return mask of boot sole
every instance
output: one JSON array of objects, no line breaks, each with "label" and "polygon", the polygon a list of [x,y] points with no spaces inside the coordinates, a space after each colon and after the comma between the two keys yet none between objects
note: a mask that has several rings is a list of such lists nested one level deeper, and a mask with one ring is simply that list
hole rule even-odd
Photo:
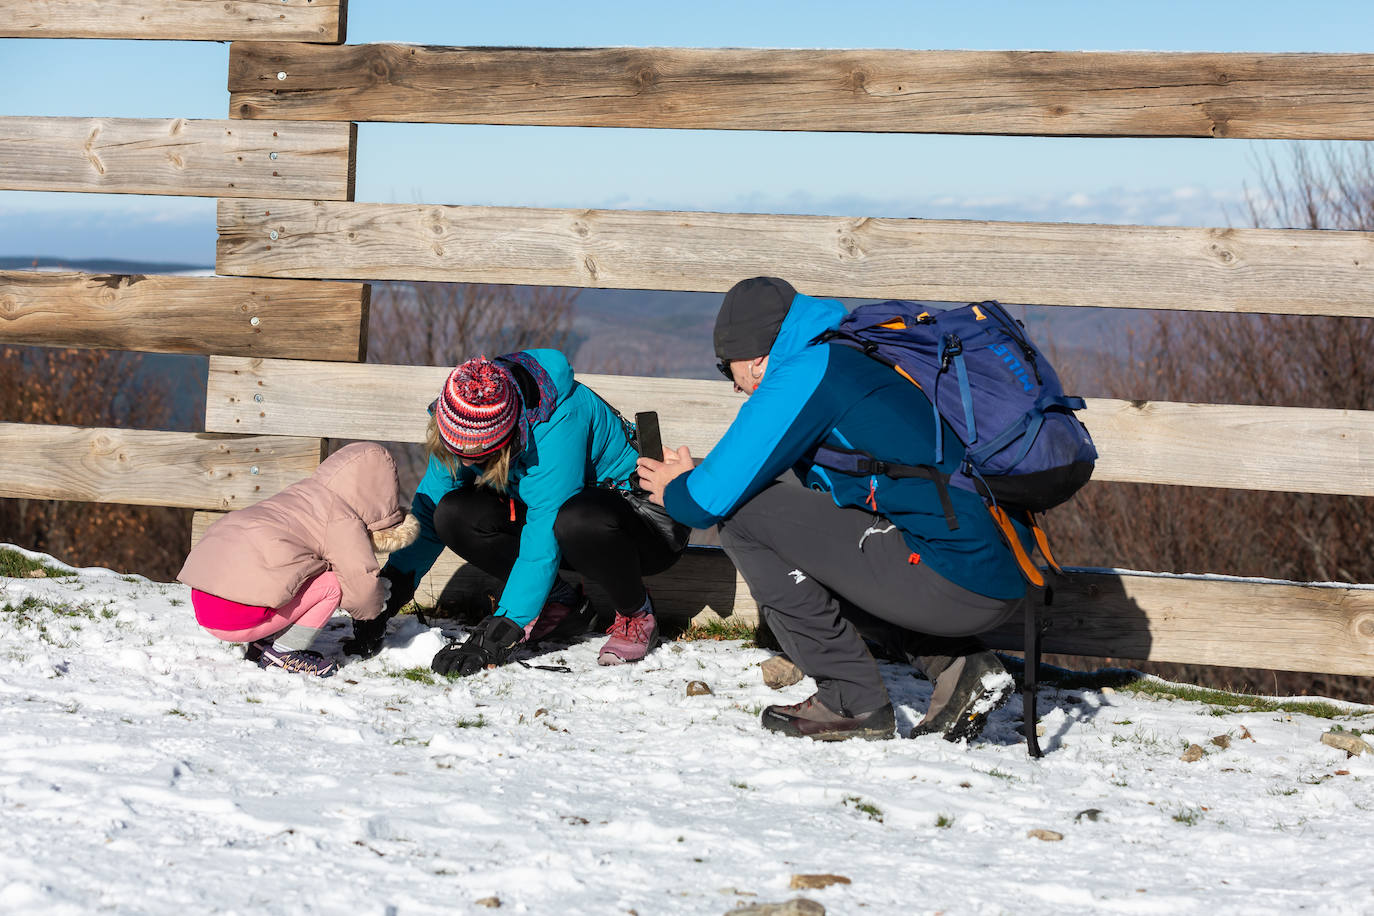
[{"label": "boot sole", "polygon": [[1014,681],[1008,676],[992,687],[979,693],[970,705],[970,711],[962,714],[942,735],[946,741],[954,743],[967,740],[971,741],[981,735],[992,713],[999,709],[1009,701],[1014,692]]},{"label": "boot sole", "polygon": [[895,729],[865,729],[840,732],[821,733],[810,735],[798,735],[802,737],[807,737],[817,741],[836,741],[847,740],[856,738],[869,741],[891,740],[895,733]]}]

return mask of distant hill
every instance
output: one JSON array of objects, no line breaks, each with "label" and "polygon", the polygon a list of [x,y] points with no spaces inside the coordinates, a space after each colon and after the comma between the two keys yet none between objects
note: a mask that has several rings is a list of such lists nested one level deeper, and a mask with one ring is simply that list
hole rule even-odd
[{"label": "distant hill", "polygon": [[68,259],[46,256],[36,258],[28,257],[0,256],[0,269],[11,270],[38,269],[59,269],[95,273],[117,273],[140,274],[198,272],[213,271],[211,266],[172,262],[153,262],[112,259]]},{"label": "distant hill", "polygon": [[[576,298],[574,324],[569,349],[574,365],[582,372],[716,379],[712,341],[713,322],[721,300],[721,293],[603,289],[580,289]],[[1057,365],[1081,362],[1085,368],[1097,353],[1119,350],[1130,333],[1150,324],[1153,313],[1146,310],[1040,306],[1012,307],[1013,312],[1021,316],[1035,342],[1056,354]],[[101,273],[176,273],[213,271],[209,266],[184,263],[94,259],[69,260],[52,257],[29,258],[0,256],[0,269],[62,269]],[[1085,386],[1093,384],[1091,370],[1075,374]],[[851,306],[870,300],[846,299]],[[1101,393],[1084,388],[1083,394]]]}]

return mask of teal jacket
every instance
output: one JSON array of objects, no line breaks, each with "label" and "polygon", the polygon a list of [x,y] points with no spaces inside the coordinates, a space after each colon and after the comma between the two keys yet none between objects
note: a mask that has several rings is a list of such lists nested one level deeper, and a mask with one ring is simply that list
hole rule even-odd
[{"label": "teal jacket", "polygon": [[[575,379],[572,367],[561,351],[537,348],[500,357],[525,369],[535,380],[538,390],[537,403],[529,404],[523,391],[519,431],[524,447],[512,462],[509,492],[528,508],[517,558],[498,603],[497,613],[523,626],[539,615],[560,564],[561,552],[554,535],[554,523],[562,504],[585,487],[607,482],[626,490],[638,456],[630,441],[632,429],[604,400]],[[433,456],[415,495],[411,510],[420,522],[421,535],[413,545],[391,554],[387,565],[418,580],[430,569],[443,549],[432,524],[435,506],[449,492],[475,483],[476,472],[463,467],[455,474]]]}]

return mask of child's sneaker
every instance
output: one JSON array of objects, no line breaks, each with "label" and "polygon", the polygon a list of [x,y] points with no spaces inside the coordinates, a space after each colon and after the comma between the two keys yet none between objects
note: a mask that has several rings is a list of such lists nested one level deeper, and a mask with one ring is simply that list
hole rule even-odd
[{"label": "child's sneaker", "polygon": [[312,650],[283,650],[275,648],[270,640],[261,640],[249,644],[245,654],[245,659],[254,662],[262,669],[278,667],[291,672],[305,673],[321,677],[328,677],[334,674],[338,667],[335,662]]},{"label": "child's sneaker", "polygon": [[601,649],[598,656],[598,664],[606,666],[636,662],[644,658],[659,643],[659,634],[655,616],[651,610],[631,616],[624,615],[617,612],[614,620],[607,632],[611,637]]}]

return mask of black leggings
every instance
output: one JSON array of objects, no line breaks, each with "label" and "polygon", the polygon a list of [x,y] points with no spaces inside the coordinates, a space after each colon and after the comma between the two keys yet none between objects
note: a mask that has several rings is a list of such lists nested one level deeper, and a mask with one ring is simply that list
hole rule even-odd
[{"label": "black leggings", "polygon": [[[562,554],[562,568],[574,570],[605,589],[618,611],[629,611],[641,606],[647,593],[641,577],[663,571],[674,563],[680,552],[638,515],[621,492],[602,488],[587,488],[574,495],[560,508],[553,530]],[[508,577],[518,555],[520,534],[525,522],[525,504],[484,487],[465,487],[446,494],[435,508],[433,522],[436,533],[448,548],[486,573],[503,581]]]}]

